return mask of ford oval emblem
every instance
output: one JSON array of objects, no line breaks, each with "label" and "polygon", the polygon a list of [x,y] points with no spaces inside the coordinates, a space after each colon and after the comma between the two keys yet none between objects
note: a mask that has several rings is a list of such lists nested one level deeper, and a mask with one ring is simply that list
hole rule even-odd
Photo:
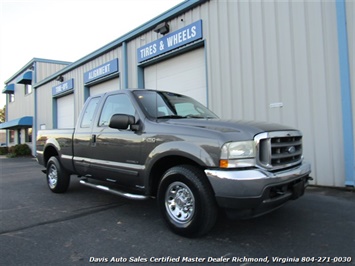
[{"label": "ford oval emblem", "polygon": [[288,148],[288,153],[291,154],[295,153],[296,152],[296,148],[293,146],[292,146]]}]

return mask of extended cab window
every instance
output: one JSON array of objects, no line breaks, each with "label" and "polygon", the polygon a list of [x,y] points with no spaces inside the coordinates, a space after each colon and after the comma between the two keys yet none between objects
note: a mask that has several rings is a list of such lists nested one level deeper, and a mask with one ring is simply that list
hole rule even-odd
[{"label": "extended cab window", "polygon": [[100,99],[100,97],[96,97],[91,99],[87,106],[85,110],[81,124],[80,128],[89,128],[91,125],[94,118],[95,110]]},{"label": "extended cab window", "polygon": [[100,116],[99,125],[100,127],[104,126],[108,126],[111,118],[113,114],[123,114],[135,116],[135,110],[128,96],[124,94],[114,94],[116,95],[112,95],[108,96],[105,102]]}]

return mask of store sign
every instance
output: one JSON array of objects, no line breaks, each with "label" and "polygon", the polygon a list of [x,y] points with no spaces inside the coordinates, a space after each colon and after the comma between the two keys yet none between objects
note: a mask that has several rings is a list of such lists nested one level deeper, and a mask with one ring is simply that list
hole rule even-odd
[{"label": "store sign", "polygon": [[137,59],[139,63],[157,56],[167,52],[185,45],[192,42],[202,38],[202,20],[193,23],[172,33],[168,34],[161,38],[157,40],[147,44],[137,49]]},{"label": "store sign", "polygon": [[56,86],[52,87],[52,96],[55,96],[66,93],[74,89],[74,79],[71,79],[67,81],[60,84]]},{"label": "store sign", "polygon": [[112,74],[116,72],[118,72],[118,59],[117,58],[113,60],[112,60],[89,71],[84,73],[84,83],[88,83],[95,80],[106,76]]}]

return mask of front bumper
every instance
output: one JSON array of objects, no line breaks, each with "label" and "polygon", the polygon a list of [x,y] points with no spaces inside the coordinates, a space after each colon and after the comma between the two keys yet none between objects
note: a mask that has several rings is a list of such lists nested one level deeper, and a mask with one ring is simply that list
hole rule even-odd
[{"label": "front bumper", "polygon": [[219,206],[228,210],[231,217],[238,218],[251,217],[260,215],[278,208],[291,199],[295,199],[303,195],[305,189],[308,184],[309,176],[311,169],[310,163],[304,162],[300,165],[283,171],[271,172],[262,169],[236,170],[223,170],[207,169],[205,172],[210,182],[215,193],[216,199]]}]

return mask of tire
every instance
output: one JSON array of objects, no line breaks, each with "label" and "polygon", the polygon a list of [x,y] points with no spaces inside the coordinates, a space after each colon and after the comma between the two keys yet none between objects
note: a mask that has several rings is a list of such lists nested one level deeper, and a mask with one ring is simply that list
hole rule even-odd
[{"label": "tire", "polygon": [[218,210],[213,191],[206,177],[202,171],[196,167],[187,165],[171,167],[163,176],[159,186],[157,196],[159,208],[165,221],[172,231],[179,235],[187,237],[198,237],[207,234],[215,224],[218,216]]},{"label": "tire", "polygon": [[70,176],[63,168],[57,157],[51,157],[48,161],[47,165],[47,169],[46,173],[47,183],[50,190],[55,193],[62,193],[66,192],[69,186],[70,180]]}]

